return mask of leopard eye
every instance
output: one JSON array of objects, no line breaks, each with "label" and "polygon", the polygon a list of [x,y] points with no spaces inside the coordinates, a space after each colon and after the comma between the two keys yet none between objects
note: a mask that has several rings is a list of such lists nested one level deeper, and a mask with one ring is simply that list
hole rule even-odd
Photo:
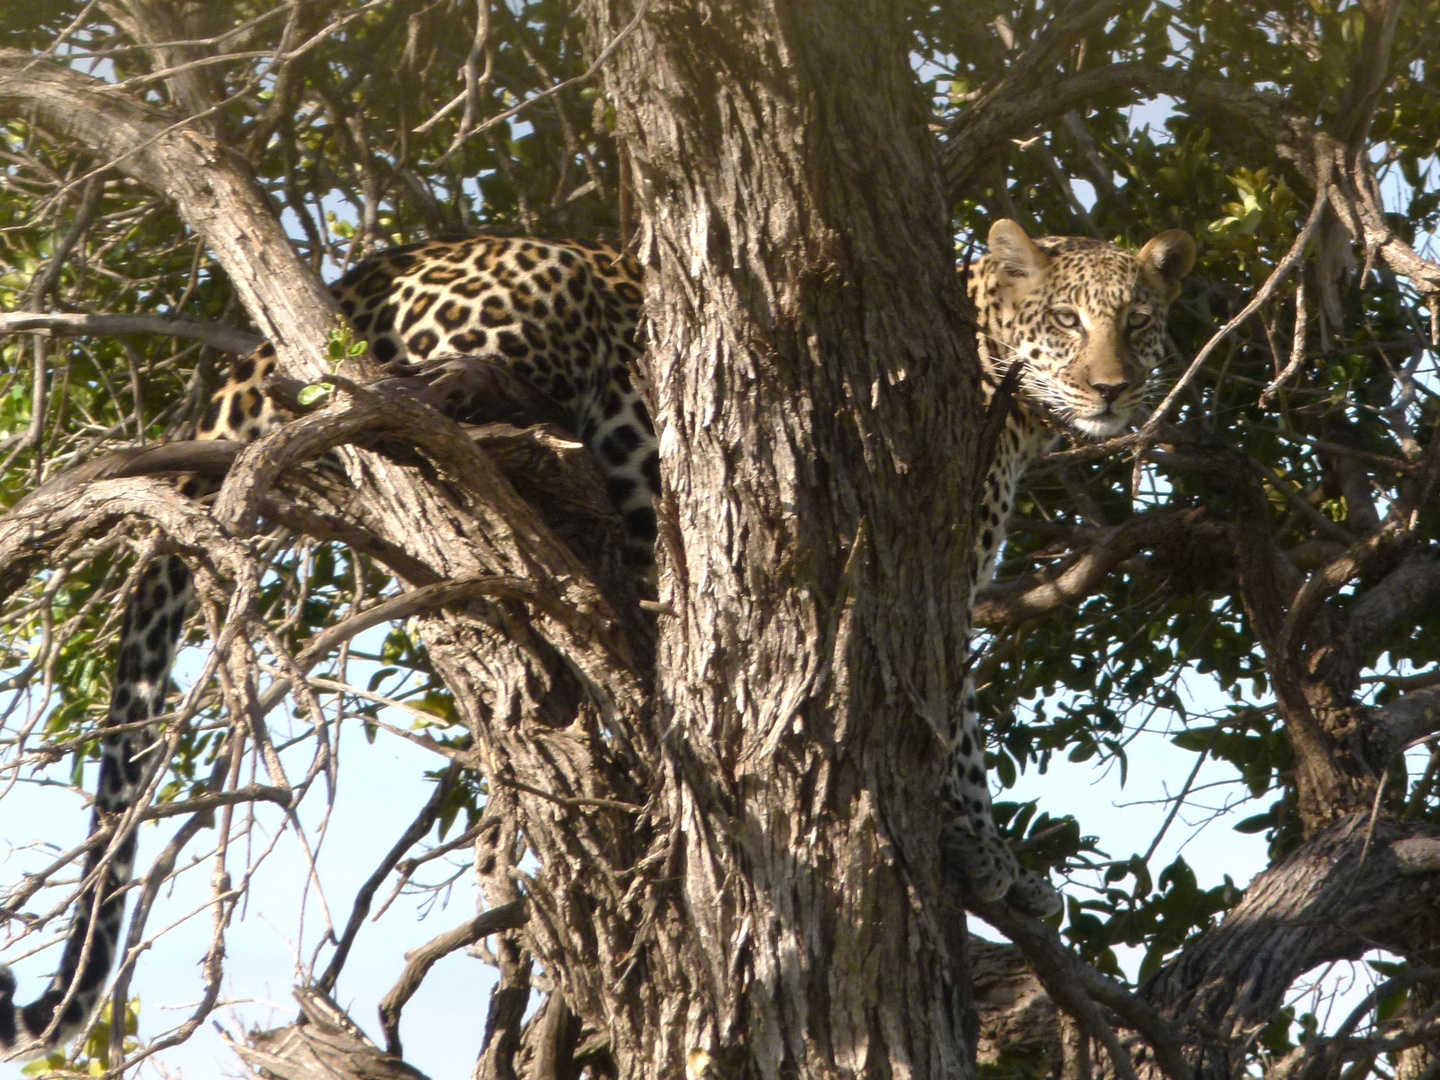
[{"label": "leopard eye", "polygon": [[1051,310],[1050,317],[1053,322],[1062,329],[1072,330],[1080,326],[1080,317],[1073,309],[1063,308],[1056,308]]},{"label": "leopard eye", "polygon": [[1137,309],[1130,312],[1126,320],[1126,325],[1129,330],[1136,331],[1146,328],[1153,322],[1154,316],[1149,310]]}]

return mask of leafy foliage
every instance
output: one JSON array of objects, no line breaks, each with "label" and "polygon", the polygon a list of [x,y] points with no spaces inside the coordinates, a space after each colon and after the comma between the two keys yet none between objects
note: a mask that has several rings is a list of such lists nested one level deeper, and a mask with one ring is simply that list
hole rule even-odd
[{"label": "leafy foliage", "polygon": [[[332,276],[380,247],[485,227],[554,235],[613,236],[621,226],[622,170],[612,138],[613,108],[593,85],[571,85],[501,120],[515,105],[586,70],[571,6],[548,0],[489,5],[443,0],[428,5],[210,4],[186,8],[212,105],[203,121],[242,151],[310,263]],[[1182,449],[1149,459],[1055,460],[1029,478],[1000,578],[1022,583],[1138,515],[1190,515],[1191,532],[1133,552],[1093,594],[1025,625],[1001,625],[981,670],[994,739],[992,765],[1002,787],[1062,760],[1126,770],[1137,734],[1161,731],[1177,749],[1225,764],[1247,813],[1217,827],[1265,833],[1277,858],[1300,840],[1292,747],[1282,728],[1269,662],[1235,582],[1234,538],[1257,507],[1234,478],[1188,466]],[[1412,287],[1330,230],[1312,239],[1300,274],[1309,301],[1300,324],[1293,280],[1227,338],[1176,405],[1172,420],[1191,439],[1226,448],[1262,476],[1264,528],[1297,568],[1311,571],[1365,536],[1396,506],[1414,507],[1413,545],[1429,550],[1439,521],[1430,473],[1440,412],[1432,311]],[[1089,235],[1134,246],[1166,228],[1189,228],[1201,242],[1199,263],[1170,317],[1178,371],[1251,298],[1290,248],[1315,198],[1295,164],[1207,101],[1149,100],[1111,91],[1000,147],[981,182],[956,197],[953,222],[962,249],[1002,216],[1016,218],[1034,235]],[[240,324],[244,317],[224,276],[170,206],[48,132],[14,119],[2,131],[6,168],[0,176],[0,309],[161,314]],[[165,338],[11,336],[0,340],[0,505],[11,506],[44,479],[112,447],[189,434],[224,361],[214,350]],[[1124,6],[1059,60],[1067,74],[1119,63],[1173,66],[1276,98],[1318,126],[1343,124],[1363,37],[1361,5],[1180,0]],[[96,752],[95,727],[106,705],[120,591],[133,574],[119,538],[78,549],[8,602],[4,649],[10,717],[42,717],[40,757],[69,754],[71,780]],[[1034,863],[1089,871],[1090,891],[1072,893],[1063,932],[1084,958],[1118,976],[1118,947],[1141,950],[1140,980],[1213,927],[1243,894],[1231,879],[1205,887],[1182,857],[1157,867],[1153,851],[1103,852],[1086,830],[1085,808],[1000,802],[996,813]],[[1440,53],[1433,2],[1405,6],[1371,128],[1371,151],[1395,234],[1424,251],[1440,223],[1440,101],[1432,84]],[[1054,18],[1054,6],[1026,0],[907,6],[919,79],[942,127],[962,118]],[[443,749],[463,748],[452,701],[403,627],[368,653],[360,644],[321,672],[290,739],[297,743],[344,719],[360,719],[372,739],[403,704],[406,729]],[[275,536],[263,591],[278,650],[297,653],[316,632],[391,586],[387,575],[364,558]],[[104,8],[61,0],[4,6],[0,22],[10,46],[42,52],[66,34],[62,57],[165,108],[186,109]],[[1382,706],[1404,695],[1440,657],[1440,616],[1434,606],[1395,626],[1364,657],[1363,704]],[[215,774],[223,694],[209,685],[201,689],[159,799],[200,797]],[[1397,759],[1384,797],[1388,810],[1440,825],[1434,742],[1416,777]],[[435,826],[439,841],[479,822],[486,791],[467,780],[451,788]],[[1342,616],[1388,571],[1382,564],[1333,600]],[[1261,1038],[1272,1054],[1290,1047],[1293,1010]],[[105,1059],[103,1022],[72,1066],[84,1070]],[[1262,397],[1294,352],[1303,362],[1271,401]],[[337,363],[364,348],[339,331],[330,349]],[[20,758],[36,745],[12,726],[5,733]]]}]

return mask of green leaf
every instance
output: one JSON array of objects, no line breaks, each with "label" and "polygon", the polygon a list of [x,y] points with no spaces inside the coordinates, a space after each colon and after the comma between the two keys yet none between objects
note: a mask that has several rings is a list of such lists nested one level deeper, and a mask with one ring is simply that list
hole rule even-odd
[{"label": "green leaf", "polygon": [[297,396],[297,400],[300,405],[307,407],[318,404],[328,399],[333,393],[333,385],[326,383],[316,383],[307,385],[300,390]]},{"label": "green leaf", "polygon": [[1233,826],[1234,831],[1244,834],[1253,834],[1263,832],[1274,824],[1272,814],[1268,811],[1262,814],[1250,816]]}]

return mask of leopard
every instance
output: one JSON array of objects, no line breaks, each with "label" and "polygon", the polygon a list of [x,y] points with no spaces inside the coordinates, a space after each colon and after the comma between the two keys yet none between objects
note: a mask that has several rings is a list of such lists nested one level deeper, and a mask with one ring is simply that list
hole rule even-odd
[{"label": "leopard", "polygon": [[[1017,221],[1000,218],[989,229],[986,253],[971,266],[966,289],[975,311],[984,400],[989,407],[1004,385],[1014,389],[977,501],[969,603],[973,612],[978,591],[992,580],[1023,473],[1061,438],[1101,440],[1120,434],[1143,405],[1154,374],[1167,356],[1166,324],[1169,310],[1194,265],[1197,250],[1191,234],[1179,229],[1161,231],[1135,252],[1091,237],[1031,237]],[[967,674],[962,711],[946,752],[941,799],[953,816],[945,844],[970,896],[984,903],[1004,899],[1028,914],[1047,917],[1060,911],[1063,899],[1045,875],[1023,868],[995,824],[986,767],[986,743],[972,675]]]},{"label": "leopard", "polygon": [[[652,579],[659,481],[657,440],[637,374],[644,275],[636,259],[605,244],[490,235],[424,241],[388,249],[355,266],[330,287],[340,311],[383,371],[405,373],[452,358],[477,358],[502,365],[541,392],[594,455],[618,515],[637,577]],[[153,719],[164,714],[170,677],[191,599],[191,574],[179,557],[163,556],[148,564],[126,605],[109,708],[103,723],[100,760],[90,834],[118,825],[147,786],[152,768]],[[133,874],[136,843],[134,827],[109,846],[91,846],[58,968],[37,1000],[17,1007],[15,974],[0,964],[0,1055],[11,1058],[35,1057],[71,1041],[86,1028],[100,1001],[120,947],[126,893]],[[266,389],[279,364],[273,343],[235,361],[224,384],[213,394],[197,426],[198,439],[257,440],[291,419],[292,413]],[[214,492],[215,482],[192,476],[180,481],[181,493],[198,498]],[[468,412],[466,402],[449,414],[456,420],[482,422],[492,417]]]},{"label": "leopard", "polygon": [[[377,360],[395,370],[456,355],[493,357],[540,390],[566,412],[576,436],[594,452],[629,541],[653,575],[659,472],[658,445],[638,373],[645,278],[634,258],[602,244],[486,235],[398,246],[359,264],[331,287],[340,310]],[[987,402],[1018,362],[1019,389],[984,480],[971,577],[971,598],[993,572],[1021,473],[1061,433],[1096,439],[1121,430],[1141,400],[1146,378],[1162,359],[1165,312],[1194,260],[1193,240],[1179,230],[1160,234],[1135,255],[1099,241],[1071,238],[1029,239],[1021,226],[1006,219],[990,229],[989,251],[970,272]],[[126,606],[111,701],[103,739],[91,833],[117,824],[144,791],[154,763],[146,753],[155,735],[145,723],[161,716],[191,594],[189,570],[177,557],[161,557],[147,566]],[[98,1005],[117,954],[135,852],[134,830],[105,849],[91,848],[58,970],[38,1000],[18,1007],[14,973],[0,965],[0,1051],[13,1058],[45,1052],[81,1034]],[[941,798],[954,822],[961,874],[971,895],[985,902],[1006,898],[1028,912],[1044,914],[1058,909],[1058,893],[1042,874],[1023,869],[994,824],[974,685],[967,683],[962,714],[949,741]],[[199,437],[250,442],[276,429],[292,415],[265,390],[279,363],[272,344],[238,360],[199,422]],[[181,490],[199,498],[207,489],[192,477]]]}]

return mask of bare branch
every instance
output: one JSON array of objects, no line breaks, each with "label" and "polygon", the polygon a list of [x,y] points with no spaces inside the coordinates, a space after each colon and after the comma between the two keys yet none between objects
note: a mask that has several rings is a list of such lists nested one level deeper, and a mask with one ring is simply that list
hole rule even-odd
[{"label": "bare branch", "polygon": [[[1326,195],[1323,189],[1313,204],[1306,222],[1290,248],[1251,299],[1240,311],[1211,336],[1142,427],[1137,436],[1140,445],[1145,445],[1153,439],[1168,416],[1169,411],[1218,346],[1241,325],[1257,312],[1299,264],[1308,243],[1319,223],[1326,205]],[[1136,469],[1138,473],[1139,460],[1137,456]]]},{"label": "bare branch", "polygon": [[[331,992],[348,956],[350,950],[368,913],[375,894],[386,878],[404,856],[429,830],[438,818],[459,776],[460,766],[453,762],[443,775],[425,805],[357,892],[347,924],[336,944],[335,951],[325,971],[315,983],[317,989],[325,993]],[[397,1048],[392,1053],[401,1054]]]},{"label": "bare branch", "polygon": [[218,350],[235,354],[248,354],[264,343],[260,336],[228,326],[180,317],[137,314],[117,315],[52,312],[43,313],[9,312],[0,314],[0,334],[39,330],[65,335],[114,335],[137,334],[168,336],[198,341]]},{"label": "bare branch", "polygon": [[18,50],[0,48],[0,115],[29,118],[58,134],[78,140],[114,166],[174,200],[183,218],[203,236],[237,287],[246,308],[276,346],[288,370],[314,379],[325,372],[320,348],[335,324],[335,300],[297,255],[243,160],[232,150],[204,133],[185,129],[183,121],[117,93],[101,81]]},{"label": "bare branch", "polygon": [[[436,161],[437,165],[445,162],[473,136],[485,133],[536,104],[568,89],[582,84],[594,78],[614,52],[635,30],[641,23],[648,9],[649,0],[640,0],[630,20],[598,53],[584,72],[556,84],[519,102],[515,105],[471,128],[458,132],[450,148]],[[470,94],[468,86],[462,98],[457,98],[457,102]]]},{"label": "bare branch", "polygon": [[947,141],[942,156],[947,179],[953,190],[962,187],[1000,142],[1025,132],[1047,117],[1058,116],[1112,87],[1129,85],[1126,76],[1109,67],[1064,78],[1056,78],[1057,63],[1061,54],[1103,23],[1121,6],[1120,0],[1093,0],[1069,5],[1045,25],[1033,42],[1011,62],[1002,80],[986,91],[946,133]]},{"label": "bare branch", "polygon": [[522,898],[494,908],[440,935],[406,955],[407,965],[396,983],[380,1002],[379,1011],[388,1052],[398,1057],[403,1054],[399,1032],[399,1023],[403,1008],[419,987],[432,966],[445,956],[459,949],[468,947],[493,933],[521,928],[526,920],[526,901]]}]

